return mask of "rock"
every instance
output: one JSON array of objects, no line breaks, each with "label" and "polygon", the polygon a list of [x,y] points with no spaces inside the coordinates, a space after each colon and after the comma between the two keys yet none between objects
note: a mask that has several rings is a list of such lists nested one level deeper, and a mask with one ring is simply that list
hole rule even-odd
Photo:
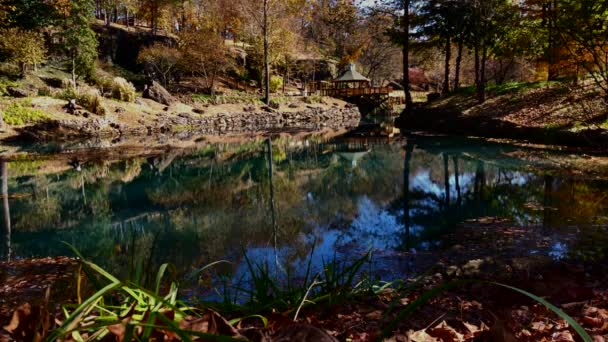
[{"label": "rock", "polygon": [[60,78],[52,77],[41,77],[41,80],[48,86],[54,88],[62,88],[64,85],[64,80]]},{"label": "rock", "polygon": [[8,95],[13,97],[20,98],[28,97],[29,95],[27,91],[23,89],[15,87],[7,87],[7,91]]},{"label": "rock", "polygon": [[126,112],[125,108],[121,107],[117,107],[115,111],[115,113],[122,113]]},{"label": "rock", "polygon": [[251,106],[247,106],[243,108],[243,111],[246,112],[253,112],[257,109],[255,107],[250,105]]},{"label": "rock", "polygon": [[299,106],[299,105],[295,103],[291,103],[287,106],[290,108],[298,108]]},{"label": "rock", "polygon": [[147,98],[168,106],[175,102],[173,96],[163,87],[154,80],[151,85],[147,85],[143,93],[144,98]]}]

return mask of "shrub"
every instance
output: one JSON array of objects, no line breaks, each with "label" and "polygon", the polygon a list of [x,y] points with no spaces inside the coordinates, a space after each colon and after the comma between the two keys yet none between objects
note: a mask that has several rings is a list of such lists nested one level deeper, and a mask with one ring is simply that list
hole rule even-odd
[{"label": "shrub", "polygon": [[136,94],[135,87],[129,82],[123,78],[119,77],[115,77],[112,81],[111,85],[112,93],[112,97],[119,100],[128,102],[132,102],[136,99]]},{"label": "shrub", "polygon": [[50,119],[48,115],[42,111],[38,109],[32,108],[32,104],[30,100],[22,100],[24,101],[13,102],[7,107],[3,114],[3,118],[6,123],[13,126],[17,126],[44,121]]},{"label": "shrub", "polygon": [[106,108],[103,104],[103,98],[98,90],[94,88],[82,88],[77,91],[72,87],[68,87],[59,93],[57,97],[63,99],[67,101],[74,99],[76,100],[76,104],[81,106],[93,113],[101,116],[105,116],[107,112]]},{"label": "shrub", "polygon": [[103,98],[100,94],[98,90],[94,89],[89,89],[84,91],[76,98],[77,104],[79,104],[86,108],[89,111],[93,113],[101,116],[105,116],[107,112],[103,104]]},{"label": "shrub", "polygon": [[283,78],[279,76],[271,76],[270,79],[270,92],[274,93],[278,91],[283,85]]},{"label": "shrub", "polygon": [[142,49],[139,54],[137,59],[138,63],[143,64],[147,72],[156,76],[165,87],[175,76],[178,70],[178,65],[182,57],[180,51],[175,48],[160,43],[156,43],[153,45]]},{"label": "shrub", "polygon": [[9,80],[4,79],[0,79],[0,96],[4,96],[8,94],[7,92],[7,88],[10,87],[16,87],[17,85],[18,84],[14,82]]}]

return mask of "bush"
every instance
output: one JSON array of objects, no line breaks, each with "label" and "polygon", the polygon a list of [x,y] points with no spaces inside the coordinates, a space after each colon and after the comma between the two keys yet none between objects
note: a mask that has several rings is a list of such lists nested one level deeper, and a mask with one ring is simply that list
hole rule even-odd
[{"label": "bush", "polygon": [[17,83],[9,80],[4,79],[0,79],[0,96],[3,96],[8,95],[7,88],[10,87],[14,87],[18,86]]},{"label": "bush", "polygon": [[101,116],[105,116],[107,112],[106,108],[103,104],[103,98],[98,90],[94,88],[80,88],[77,92],[73,87],[69,87],[60,92],[57,97],[69,101],[75,98],[76,104],[83,107],[87,110],[93,113]]},{"label": "bush", "polygon": [[42,111],[38,109],[32,108],[32,104],[30,100],[20,101],[11,103],[6,109],[3,114],[3,118],[6,123],[13,126],[17,126],[44,121],[50,119],[48,115]]},{"label": "bush", "polygon": [[271,76],[270,81],[270,92],[274,93],[278,91],[283,85],[283,78],[279,76]]},{"label": "bush", "polygon": [[103,104],[103,98],[100,94],[98,90],[94,89],[89,89],[82,92],[76,99],[77,103],[84,107],[89,111],[93,113],[101,116],[105,116],[107,112]]},{"label": "bush", "polygon": [[112,93],[112,97],[119,100],[128,102],[132,102],[136,99],[136,94],[135,87],[129,82],[123,78],[119,77],[115,77],[112,81],[111,85]]}]

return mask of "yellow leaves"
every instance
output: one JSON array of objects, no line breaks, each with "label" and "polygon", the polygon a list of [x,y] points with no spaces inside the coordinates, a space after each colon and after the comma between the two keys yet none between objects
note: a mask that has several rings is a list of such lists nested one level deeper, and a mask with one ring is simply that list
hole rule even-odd
[{"label": "yellow leaves", "polygon": [[11,62],[24,65],[32,65],[42,63],[45,59],[47,51],[44,45],[44,41],[42,35],[36,32],[21,30],[16,28],[7,29],[0,32],[0,49],[7,53]]}]

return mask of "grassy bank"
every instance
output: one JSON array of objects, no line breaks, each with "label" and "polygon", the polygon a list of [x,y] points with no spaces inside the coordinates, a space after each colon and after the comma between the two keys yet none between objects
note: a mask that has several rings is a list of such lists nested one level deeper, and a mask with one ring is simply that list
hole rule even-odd
[{"label": "grassy bank", "polygon": [[608,125],[608,111],[601,91],[590,81],[581,81],[577,83],[557,82],[514,82],[487,86],[487,100],[480,104],[477,99],[474,87],[463,88],[445,97],[416,107],[408,117],[398,123],[408,129],[420,129],[447,133],[502,138],[512,138],[552,144],[596,146],[607,139]]}]

